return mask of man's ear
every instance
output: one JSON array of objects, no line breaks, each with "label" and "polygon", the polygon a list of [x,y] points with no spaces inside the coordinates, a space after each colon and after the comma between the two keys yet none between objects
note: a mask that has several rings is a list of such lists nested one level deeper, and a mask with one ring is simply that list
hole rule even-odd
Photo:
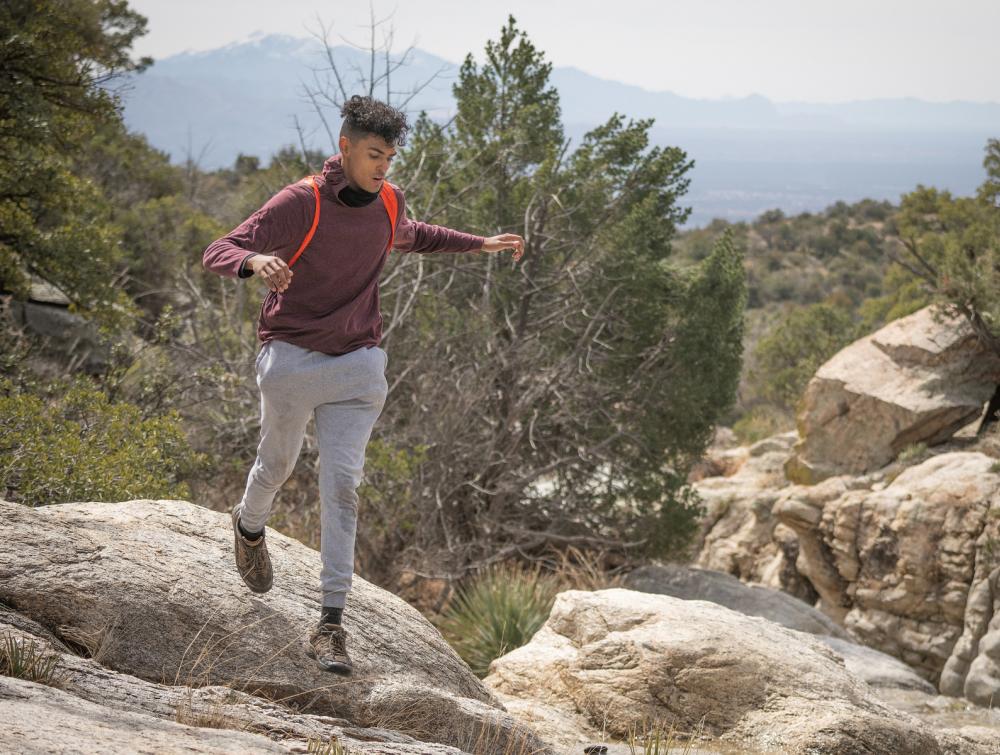
[{"label": "man's ear", "polygon": [[340,135],[338,143],[339,148],[342,153],[349,153],[350,147],[350,142],[349,138],[345,135]]}]

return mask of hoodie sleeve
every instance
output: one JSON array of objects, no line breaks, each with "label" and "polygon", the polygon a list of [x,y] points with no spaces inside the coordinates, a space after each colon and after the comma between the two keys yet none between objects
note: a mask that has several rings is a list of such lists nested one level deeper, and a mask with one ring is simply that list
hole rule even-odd
[{"label": "hoodie sleeve", "polygon": [[227,235],[212,242],[203,252],[203,266],[206,270],[228,277],[250,277],[251,273],[244,266],[247,260],[255,254],[276,255],[288,263],[310,227],[315,206],[310,188],[293,184],[282,189],[260,208]]},{"label": "hoodie sleeve", "polygon": [[410,219],[407,214],[405,198],[402,191],[398,190],[399,215],[393,245],[394,250],[401,253],[417,252],[422,253],[455,253],[481,250],[485,237],[459,231],[442,226],[434,225]]}]

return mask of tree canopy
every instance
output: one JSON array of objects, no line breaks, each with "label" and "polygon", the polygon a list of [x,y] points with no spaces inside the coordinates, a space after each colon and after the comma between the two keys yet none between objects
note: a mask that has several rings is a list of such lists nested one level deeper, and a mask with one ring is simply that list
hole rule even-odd
[{"label": "tree canopy", "polygon": [[77,306],[110,315],[114,304],[124,305],[128,302],[113,285],[112,274],[118,255],[118,229],[109,221],[107,205],[94,183],[81,176],[75,163],[99,127],[117,122],[119,103],[111,85],[124,73],[140,70],[151,61],[132,59],[130,49],[135,39],[145,32],[146,20],[121,0],[9,0],[0,7],[0,287],[25,293],[29,274],[36,274],[60,288]]}]

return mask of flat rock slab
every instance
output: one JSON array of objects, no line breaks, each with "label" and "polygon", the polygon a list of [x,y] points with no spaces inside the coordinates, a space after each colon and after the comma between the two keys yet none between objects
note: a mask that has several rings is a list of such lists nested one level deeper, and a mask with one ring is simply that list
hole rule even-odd
[{"label": "flat rock slab", "polygon": [[[28,751],[62,741],[100,741],[102,752],[135,752],[136,738],[130,735],[114,738],[121,727],[129,731],[168,732],[156,752],[191,751],[190,739],[203,740],[199,746],[214,752],[216,729],[265,736],[268,741],[252,743],[254,751],[303,751],[310,741],[326,743],[334,739],[353,752],[386,755],[460,755],[461,750],[445,745],[427,743],[389,729],[360,728],[343,719],[297,712],[246,693],[221,686],[192,687],[159,684],[108,669],[94,659],[78,657],[38,623],[0,605],[0,641],[12,640],[24,647],[31,643],[39,653],[57,658],[58,692],[51,694],[43,689],[0,689],[0,730],[23,736],[16,747],[5,741],[11,752]],[[20,722],[39,706],[47,708],[47,726],[63,729],[58,739],[41,738],[37,744]],[[178,741],[173,724],[187,724],[189,728],[210,730],[206,737],[186,730]],[[105,728],[88,726],[88,718],[95,710],[86,703],[101,707],[97,720],[110,724]],[[237,744],[250,746],[245,739],[236,739]],[[160,719],[160,723],[149,723],[149,718]],[[50,751],[67,751],[61,746]]]},{"label": "flat rock slab", "polygon": [[731,575],[712,570],[695,568],[672,564],[639,567],[629,574],[623,583],[626,588],[639,591],[666,595],[687,600],[703,600],[712,602],[750,616],[759,616],[791,629],[818,635],[828,635],[846,640],[850,639],[848,633],[832,619],[806,603],[786,593],[758,585],[748,585]]},{"label": "flat rock slab", "polygon": [[177,752],[216,754],[263,753],[287,753],[296,751],[288,745],[274,742],[261,735],[218,729],[194,727],[135,712],[115,711],[58,689],[27,681],[0,676],[0,719],[3,725],[3,750],[24,755],[85,752],[155,754]]},{"label": "flat rock slab", "polygon": [[623,586],[629,589],[666,595],[686,600],[706,600],[750,616],[759,616],[791,629],[816,635],[842,658],[850,671],[873,687],[895,687],[918,690],[930,694],[937,692],[934,687],[897,658],[854,642],[843,628],[819,610],[788,594],[758,585],[747,585],[729,574],[672,564],[641,567],[627,575]]}]

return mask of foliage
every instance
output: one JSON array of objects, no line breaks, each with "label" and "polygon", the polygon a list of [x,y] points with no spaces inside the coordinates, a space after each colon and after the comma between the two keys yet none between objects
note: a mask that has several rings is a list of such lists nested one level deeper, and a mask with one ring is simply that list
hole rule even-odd
[{"label": "foliage", "polygon": [[59,668],[60,659],[58,654],[45,652],[34,639],[17,639],[8,631],[0,647],[0,675],[12,677],[57,687],[62,686],[65,679],[65,671]]},{"label": "foliage", "polygon": [[365,566],[364,573],[377,574],[379,570],[378,555],[387,552],[399,552],[412,538],[416,524],[409,502],[416,493],[413,489],[417,469],[426,459],[427,446],[420,444],[411,449],[396,447],[384,438],[373,438],[366,447],[365,479],[358,492],[369,512],[358,534],[359,559]]},{"label": "foliage", "polygon": [[120,0],[11,0],[0,6],[0,241],[0,286],[24,295],[31,273],[57,286],[78,306],[112,322],[129,302],[115,286],[113,272],[119,259],[118,230],[111,222],[98,187],[73,171],[73,155],[86,144],[100,124],[117,121],[118,101],[109,85],[121,74],[143,68],[149,60],[133,61],[128,53],[134,39],[145,32],[145,20]]},{"label": "foliage", "polygon": [[930,286],[935,300],[954,313],[960,313],[968,319],[984,343],[1000,355],[1000,207],[997,203],[1000,183],[1000,139],[989,139],[983,164],[988,175],[975,197],[953,197],[950,193],[921,185],[903,197],[896,225],[904,251],[893,255],[893,259]]},{"label": "foliage", "polygon": [[[865,199],[853,204],[838,202],[819,213],[801,213],[792,217],[778,210],[767,211],[750,223],[728,223],[722,220],[680,234],[675,244],[679,258],[700,261],[708,255],[713,239],[728,230],[743,256],[749,289],[744,341],[744,365],[735,405],[722,421],[732,426],[742,441],[750,442],[793,427],[796,402],[814,370],[848,342],[927,305],[932,299],[927,281],[891,260],[891,255],[901,248],[896,229],[898,209],[888,202]],[[811,340],[812,332],[823,333],[818,342]]]},{"label": "foliage", "polygon": [[438,621],[438,626],[443,635],[469,665],[474,673],[481,678],[487,675],[491,661],[527,643],[548,617],[559,584],[555,577],[543,573],[537,568],[529,569],[509,563],[499,566],[493,565],[461,586]]},{"label": "foliage", "polygon": [[124,402],[110,403],[104,393],[91,386],[86,378],[79,378],[51,383],[35,394],[5,378],[0,378],[0,487],[7,499],[33,506],[71,501],[118,500],[137,498],[188,498],[189,490],[183,478],[196,472],[207,460],[191,450],[174,411],[155,418],[143,418],[137,406]]}]

